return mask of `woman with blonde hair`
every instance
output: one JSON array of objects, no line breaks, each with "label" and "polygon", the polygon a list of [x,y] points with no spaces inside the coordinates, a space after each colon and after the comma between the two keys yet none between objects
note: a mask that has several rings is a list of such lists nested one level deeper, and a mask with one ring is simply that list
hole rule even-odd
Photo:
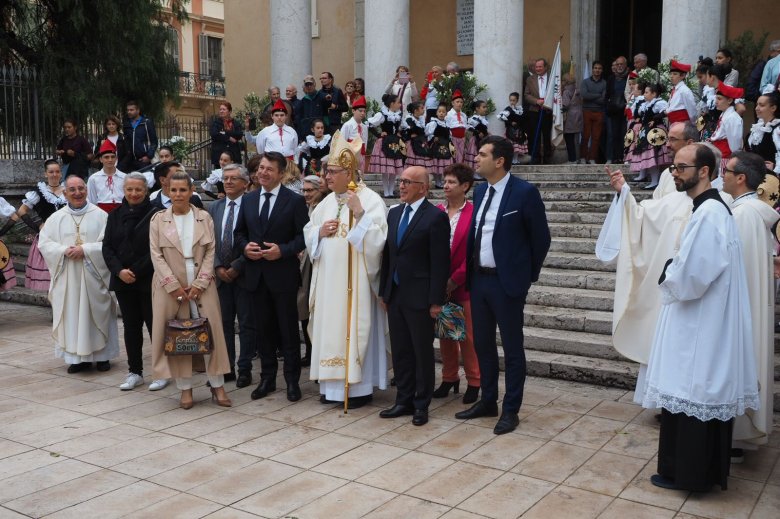
[{"label": "woman with blonde hair", "polygon": [[[181,393],[180,407],[189,410],[193,405],[192,372],[205,370],[209,381],[212,397],[222,407],[232,407],[224,389],[224,374],[231,372],[223,331],[220,306],[214,276],[215,237],[213,220],[206,210],[196,208],[189,203],[193,192],[193,181],[186,173],[176,172],[169,181],[169,195],[172,202],[171,207],[154,215],[150,225],[150,247],[152,263],[155,271],[152,283],[153,326],[152,331],[152,360],[155,379],[174,378]],[[165,355],[164,349],[166,322],[172,318],[194,318],[207,317],[211,326],[213,350],[207,355]]]}]

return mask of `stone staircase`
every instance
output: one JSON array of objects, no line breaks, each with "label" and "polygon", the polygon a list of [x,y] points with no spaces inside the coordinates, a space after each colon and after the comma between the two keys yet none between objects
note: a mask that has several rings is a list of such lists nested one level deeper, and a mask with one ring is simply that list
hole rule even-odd
[{"label": "stone staircase", "polygon": [[[614,269],[601,263],[594,254],[596,240],[613,196],[602,166],[580,165],[557,165],[553,166],[514,166],[512,173],[536,185],[539,189],[545,204],[552,238],[551,247],[538,281],[530,290],[525,309],[525,344],[529,374],[624,388],[633,390],[639,366],[620,356],[611,345],[612,306],[615,279]],[[0,299],[36,304],[48,305],[45,295],[22,288],[0,294]],[[19,287],[24,283],[24,267],[28,246],[11,243],[10,248],[15,262]],[[366,174],[365,184],[381,193],[381,177],[377,174]],[[431,202],[438,203],[444,200],[443,191],[434,189],[430,196]],[[775,336],[775,365],[780,367],[780,336]],[[775,410],[780,411],[780,384],[775,384]],[[635,188],[634,196],[641,200],[650,197],[650,193]],[[398,203],[398,199],[387,199],[388,206]],[[776,380],[780,380],[780,369],[776,368]]]}]

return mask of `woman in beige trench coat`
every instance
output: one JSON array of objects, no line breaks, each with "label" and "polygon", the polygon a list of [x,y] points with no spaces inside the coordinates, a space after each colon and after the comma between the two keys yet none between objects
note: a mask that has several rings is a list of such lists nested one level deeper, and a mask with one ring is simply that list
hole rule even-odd
[{"label": "woman in beige trench coat", "polygon": [[[181,392],[181,408],[188,409],[193,406],[191,373],[205,369],[211,386],[212,397],[217,399],[219,405],[228,407],[232,405],[224,390],[224,374],[231,372],[223,333],[220,307],[214,278],[213,265],[215,250],[214,225],[208,212],[191,206],[189,202],[193,189],[192,179],[185,173],[175,173],[170,182],[171,208],[153,215],[150,225],[150,244],[151,256],[155,271],[152,283],[153,321],[152,336],[152,352],[154,378],[174,378]],[[213,352],[209,355],[177,356],[165,356],[163,349],[166,321],[175,317],[180,319],[199,316],[208,318],[212,331]]]}]

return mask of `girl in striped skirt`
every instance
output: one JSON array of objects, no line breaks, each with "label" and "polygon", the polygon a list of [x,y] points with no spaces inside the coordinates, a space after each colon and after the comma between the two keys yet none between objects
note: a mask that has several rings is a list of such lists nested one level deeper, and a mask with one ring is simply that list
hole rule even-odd
[{"label": "girl in striped skirt", "polygon": [[384,94],[382,98],[383,106],[379,112],[367,120],[367,124],[373,128],[379,127],[381,133],[375,144],[370,158],[369,171],[382,174],[383,191],[385,197],[393,197],[396,176],[401,174],[403,170],[403,161],[402,142],[400,134],[400,130],[402,119],[401,103],[396,94]]}]

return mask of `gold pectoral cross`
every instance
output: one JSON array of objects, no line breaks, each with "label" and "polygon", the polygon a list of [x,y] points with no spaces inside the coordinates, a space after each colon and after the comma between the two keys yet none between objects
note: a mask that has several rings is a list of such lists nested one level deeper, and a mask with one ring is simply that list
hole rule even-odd
[{"label": "gold pectoral cross", "polygon": [[76,246],[80,246],[84,243],[80,234],[80,228],[79,224],[76,224],[76,237],[75,244]]}]

